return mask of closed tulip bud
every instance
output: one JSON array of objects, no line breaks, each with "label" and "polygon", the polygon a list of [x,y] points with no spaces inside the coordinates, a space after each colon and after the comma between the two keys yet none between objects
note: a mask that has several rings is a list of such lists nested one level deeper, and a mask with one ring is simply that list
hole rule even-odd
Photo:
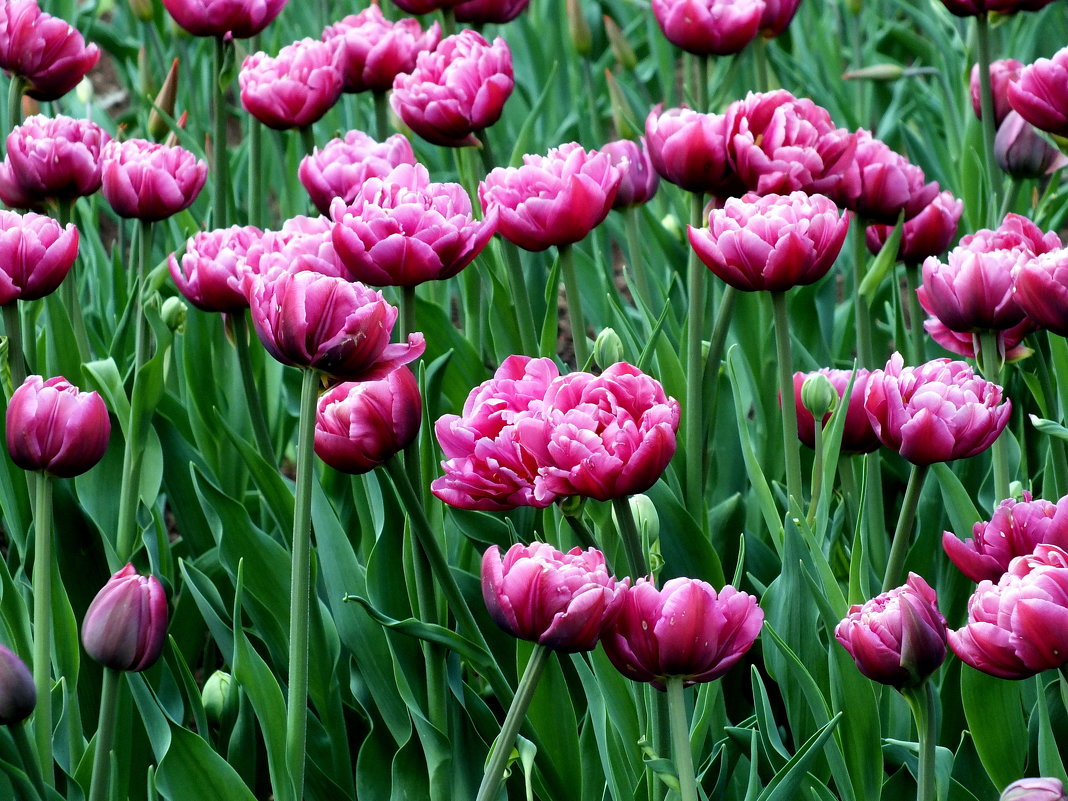
[{"label": "closed tulip bud", "polygon": [[10,726],[21,722],[30,716],[36,705],[36,691],[33,678],[23,661],[6,647],[0,644],[0,725]]},{"label": "closed tulip bud", "polygon": [[[819,418],[821,427],[827,425],[834,410],[840,401],[847,403],[846,416],[842,433],[841,450],[847,453],[866,453],[876,450],[881,444],[873,429],[864,407],[864,398],[870,372],[858,367],[855,376],[852,370],[823,368],[816,372],[807,374],[798,371],[793,377],[794,398],[797,415],[798,435],[801,442],[811,449],[815,447],[815,420]],[[828,387],[835,397],[828,406],[822,406],[828,399],[826,392]],[[849,387],[851,379],[853,383],[849,398],[845,399],[844,394]],[[809,392],[807,403],[804,396],[807,388]]]},{"label": "closed tulip bud", "polygon": [[116,213],[122,217],[139,219],[152,222],[167,218],[189,207],[199,194],[207,179],[207,164],[182,147],[170,147],[140,139],[131,139],[123,142],[111,141],[104,147],[102,159],[103,194]]},{"label": "closed tulip bud", "polygon": [[454,14],[457,21],[470,25],[483,25],[488,23],[499,24],[507,23],[514,19],[529,7],[529,0],[464,0],[454,7]]},{"label": "closed tulip bud", "polygon": [[180,333],[184,331],[187,314],[187,306],[178,298],[173,296],[166,299],[163,303],[161,309],[161,316],[165,325],[173,332]]},{"label": "closed tulip bud", "polygon": [[[660,522],[655,503],[645,494],[640,493],[629,496],[628,500],[639,535],[644,540],[654,544],[659,537],[660,529]],[[615,512],[613,506],[613,517]]]},{"label": "closed tulip bud", "polygon": [[216,669],[205,683],[202,692],[202,701],[206,717],[212,727],[225,729],[232,725],[235,720],[239,710],[239,690],[231,674]]},{"label": "closed tulip bud", "polygon": [[9,454],[16,465],[26,470],[41,470],[60,477],[72,477],[85,472],[99,462],[106,450],[111,428],[107,409],[101,397],[95,392],[82,392],[61,377],[44,380],[41,376],[31,375],[13,393],[6,412],[6,438]]},{"label": "closed tulip bud", "polygon": [[894,64],[876,64],[850,71],[842,75],[843,80],[868,80],[880,82],[891,82],[900,79],[905,73],[904,67]]},{"label": "closed tulip bud", "polygon": [[154,18],[154,0],[129,0],[130,9],[135,17],[142,22],[151,22]]},{"label": "closed tulip bud", "polygon": [[801,389],[801,401],[803,406],[812,416],[821,418],[828,413],[833,413],[839,399],[839,395],[827,376],[821,373],[814,373],[804,379]]},{"label": "closed tulip bud", "polygon": [[131,563],[113,575],[90,604],[83,621],[81,639],[87,654],[96,661],[115,670],[135,672],[144,670],[154,665],[160,656],[166,637],[168,618],[167,600],[162,585],[154,576],[141,576]]},{"label": "closed tulip bud", "polygon": [[63,228],[55,219],[30,212],[22,216],[15,212],[0,210],[0,305],[8,305],[18,300],[34,300],[42,298],[56,290],[69,272],[77,256],[79,244],[79,232],[72,223]]},{"label": "closed tulip bud", "polygon": [[1017,112],[1013,111],[1008,114],[997,130],[994,146],[995,159],[999,167],[1013,178],[1026,179],[1040,178],[1068,165],[1068,157],[1049,144],[1030,123],[1026,122]]},{"label": "closed tulip bud", "polygon": [[618,582],[609,574],[603,554],[595,549],[583,551],[578,547],[564,554],[546,543],[535,542],[528,546],[516,543],[502,557],[496,545],[490,547],[483,556],[481,573],[483,597],[491,617],[501,628],[515,637],[535,642],[554,650],[569,653],[592,650],[619,612],[628,581]]},{"label": "closed tulip bud", "polygon": [[571,41],[576,53],[582,57],[588,57],[592,51],[592,33],[583,11],[583,6],[580,0],[566,0],[566,11],[568,23],[568,29]]},{"label": "closed tulip bud", "polygon": [[154,102],[154,106],[149,115],[147,128],[152,138],[158,140],[166,137],[170,130],[170,125],[160,112],[164,112],[168,117],[174,118],[178,84],[178,71],[179,59],[175,58],[160,90]]},{"label": "closed tulip bud", "polygon": [[1056,778],[1024,778],[1011,783],[1002,792],[998,801],[1068,801],[1062,782]]},{"label": "closed tulip bud", "polygon": [[607,143],[600,150],[610,155],[615,166],[620,170],[622,177],[613,205],[613,209],[623,209],[646,203],[656,192],[659,186],[659,176],[653,166],[643,137],[639,143],[628,139],[623,139]]},{"label": "closed tulip bud", "polygon": [[612,328],[605,328],[598,335],[595,340],[593,352],[594,362],[603,370],[615,363],[623,361],[623,343],[617,332]]},{"label": "closed tulip bud", "polygon": [[612,52],[620,66],[625,70],[635,70],[638,60],[635,51],[615,20],[607,15],[603,15],[603,22]]},{"label": "closed tulip bud", "polygon": [[260,32],[276,18],[286,4],[288,0],[163,0],[163,5],[179,26],[193,35],[208,37],[222,37],[229,35],[235,38],[249,38]]}]

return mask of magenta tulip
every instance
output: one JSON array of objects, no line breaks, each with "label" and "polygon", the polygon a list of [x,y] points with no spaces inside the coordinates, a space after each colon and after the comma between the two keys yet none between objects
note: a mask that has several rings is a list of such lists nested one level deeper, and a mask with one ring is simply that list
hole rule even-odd
[{"label": "magenta tulip", "polygon": [[960,629],[949,632],[949,645],[956,655],[973,668],[997,677],[1011,679],[1027,678],[1043,671],[1068,664],[1068,553],[1054,545],[1038,544],[1033,554],[1016,557],[996,584],[988,580],[981,581],[968,603],[968,624]]},{"label": "magenta tulip", "polygon": [[650,683],[659,690],[665,690],[668,678],[682,678],[685,686],[715,680],[728,671],[750,648],[761,631],[764,615],[755,597],[727,585],[718,592],[706,582],[690,578],[672,578],[659,591],[651,581],[642,578],[627,590],[619,616],[602,640],[606,654],[614,666],[629,679]]},{"label": "magenta tulip", "polygon": [[[7,155],[0,169],[0,198],[9,206],[25,208],[55,200],[67,201],[96,192],[101,186],[101,150],[111,139],[103,130],[89,120],[77,120],[63,116],[50,118],[35,114],[13,129],[6,139]],[[26,198],[29,204],[18,203],[18,198]]]},{"label": "magenta tulip", "polygon": [[1011,413],[1011,402],[1004,397],[1002,387],[977,377],[970,366],[963,362],[937,359],[915,367],[904,367],[901,355],[895,352],[884,370],[874,370],[869,378],[864,406],[883,445],[899,452],[904,459],[917,465],[926,465],[974,456],[989,447],[1004,429]]},{"label": "magenta tulip", "polygon": [[945,617],[938,611],[936,592],[919,576],[911,572],[905,585],[882,594],[864,603],[851,606],[846,616],[835,628],[834,636],[849,653],[861,673],[874,681],[900,689],[918,687],[943,664],[947,651],[947,631]]},{"label": "magenta tulip", "polygon": [[736,176],[728,159],[729,127],[727,118],[722,115],[701,113],[688,108],[675,108],[662,111],[658,104],[648,115],[645,122],[645,136],[651,163],[662,178],[689,191],[707,193],[721,198],[744,193],[745,187]]},{"label": "magenta tulip", "polygon": [[346,204],[351,203],[365,182],[372,177],[384,177],[394,168],[402,164],[415,164],[416,160],[410,142],[401,134],[395,134],[380,143],[361,131],[354,130],[347,133],[343,139],[336,138],[327,143],[322,149],[316,148],[301,160],[298,170],[298,177],[320,213],[326,215],[334,198],[340,198]]},{"label": "magenta tulip", "polygon": [[350,15],[324,30],[322,39],[334,47],[338,55],[337,65],[343,77],[343,92],[354,93],[366,91],[384,92],[390,90],[397,75],[413,72],[419,52],[434,51],[441,38],[440,25],[435,21],[425,32],[416,19],[403,19],[393,22],[385,19],[378,5],[371,5],[357,14]]},{"label": "magenta tulip", "polygon": [[556,651],[570,653],[592,650],[604,632],[618,614],[628,585],[626,580],[619,582],[608,573],[604,555],[593,548],[583,551],[577,547],[564,554],[546,543],[535,542],[530,545],[515,544],[502,557],[496,544],[483,554],[481,571],[483,597],[491,617],[500,627],[513,636],[534,642]]},{"label": "magenta tulip", "polygon": [[165,9],[183,29],[196,36],[224,37],[228,35],[240,39],[249,38],[261,32],[276,18],[286,4],[288,0],[162,0]]},{"label": "magenta tulip", "polygon": [[1013,782],[1004,788],[998,801],[1068,801],[1062,782],[1056,778],[1024,778]]},{"label": "magenta tulip", "polygon": [[886,224],[894,224],[902,213],[907,221],[913,218],[931,203],[939,193],[938,185],[934,182],[926,183],[923,171],[862,128],[856,135],[856,166],[859,172],[858,194],[845,205],[866,220]]},{"label": "magenta tulip", "polygon": [[485,214],[498,213],[498,231],[506,239],[527,251],[542,251],[552,245],[563,246],[579,241],[604,220],[611,208],[621,179],[620,171],[613,166],[610,155],[593,150],[587,152],[577,143],[572,142],[550,149],[546,156],[523,155],[523,166],[516,168],[494,168],[479,185],[478,194]]},{"label": "magenta tulip", "polygon": [[101,56],[97,44],[86,45],[82,35],[66,21],[41,11],[35,0],[8,0],[0,6],[0,68],[26,81],[26,94],[35,99],[43,101],[57,100],[75,87],[96,64]]},{"label": "magenta tulip", "polygon": [[1039,326],[1061,336],[1068,336],[1068,249],[1057,249],[1023,261],[1018,267],[1013,276],[1014,297],[1029,319]]},{"label": "magenta tulip", "polygon": [[1068,46],[1060,50],[1049,59],[1041,58],[1021,70],[1018,80],[1011,82],[1007,90],[1009,102],[1014,110],[1025,120],[1040,130],[1062,137],[1068,136],[1068,100],[1065,96],[1064,88],[1068,83]]},{"label": "magenta tulip", "polygon": [[21,722],[31,715],[36,705],[37,695],[32,675],[23,661],[6,647],[0,644],[0,726],[10,726]]},{"label": "magenta tulip", "polygon": [[54,292],[68,274],[78,254],[80,232],[72,223],[63,228],[55,219],[30,212],[24,215],[0,209],[0,306],[13,303],[17,300],[36,300]]},{"label": "magenta tulip", "polygon": [[306,127],[317,121],[337,102],[342,92],[342,78],[334,48],[327,43],[306,38],[282,48],[274,58],[260,51],[245,58],[238,76],[241,106],[266,126],[280,130]]},{"label": "magenta tulip", "polygon": [[[963,209],[963,202],[957,199],[948,191],[942,191],[917,215],[904,223],[897,257],[899,261],[914,265],[919,264],[928,257],[943,255],[956,236],[959,222]],[[867,249],[874,255],[879,253],[895,226],[874,224],[865,229]]]},{"label": "magenta tulip", "polygon": [[765,6],[760,25],[760,33],[767,38],[773,38],[782,34],[793,19],[800,4],[801,0],[765,0]]},{"label": "magenta tulip", "polygon": [[187,240],[186,251],[180,262],[173,252],[168,258],[168,265],[171,276],[182,295],[197,307],[205,311],[231,313],[247,308],[249,304],[241,289],[240,279],[247,266],[247,255],[250,247],[262,237],[263,232],[254,226],[234,226],[226,229],[199,233]]},{"label": "magenta tulip", "polygon": [[43,471],[59,477],[72,477],[86,472],[100,461],[107,448],[111,427],[107,409],[101,397],[96,392],[81,392],[62,377],[49,378],[46,382],[41,376],[31,375],[13,393],[6,412],[6,442],[12,461],[22,469]]},{"label": "magenta tulip", "polygon": [[436,11],[454,8],[462,0],[393,0],[394,4],[407,13],[415,15],[422,15],[431,13]]},{"label": "magenta tulip", "polygon": [[624,209],[647,203],[655,194],[659,185],[659,175],[652,165],[644,138],[640,142],[624,139],[606,143],[600,150],[610,156],[613,164],[621,172],[621,181],[612,206],[613,209]]},{"label": "magenta tulip", "polygon": [[[846,417],[842,434],[841,451],[848,453],[867,453],[876,450],[881,444],[864,409],[864,398],[870,372],[862,368],[856,369],[855,379],[853,370],[822,368],[813,373],[796,372],[793,377],[795,407],[797,415],[798,435],[801,442],[810,448],[815,448],[815,422],[813,413],[803,406],[801,392],[806,379],[814,375],[823,375],[828,379],[841,401],[847,403]],[[822,417],[821,427],[826,426],[831,417],[833,410]],[[844,397],[852,379],[853,383],[848,400]]]},{"label": "magenta tulip", "polygon": [[369,472],[409,445],[417,435],[422,417],[422,403],[416,378],[407,367],[399,367],[380,379],[340,383],[319,398],[315,423],[314,448],[319,458],[335,469],[345,473],[358,474]]},{"label": "magenta tulip", "polygon": [[299,263],[299,270],[312,271],[325,276],[348,279],[348,273],[338,257],[332,238],[333,223],[325,216],[312,217],[298,216],[286,220],[279,231],[268,231],[257,241],[250,244],[246,257],[247,266],[251,272],[262,275],[285,270]]},{"label": "magenta tulip", "polygon": [[[1015,59],[993,60],[989,66],[989,73],[994,104],[995,120],[995,128],[999,127],[1007,115],[1012,109],[1009,101],[1008,90],[1010,83],[1017,80],[1024,65]],[[969,88],[973,111],[978,118],[982,119],[979,73],[978,64],[974,64],[970,74]]]},{"label": "magenta tulip", "polygon": [[166,594],[158,579],[151,575],[141,576],[131,563],[127,565],[113,575],[90,604],[83,621],[81,636],[86,653],[97,662],[115,670],[135,672],[150,668],[157,662],[166,640],[168,613]]},{"label": "magenta tulip", "polygon": [[758,35],[765,10],[764,0],[653,0],[652,5],[653,14],[666,38],[673,44],[687,52],[702,56],[715,55],[728,55],[741,52]]},{"label": "magenta tulip", "polygon": [[420,52],[414,71],[396,76],[390,101],[393,110],[415,133],[433,144],[454,147],[478,144],[477,133],[495,123],[501,115],[504,104],[514,89],[514,82],[511,53],[505,41],[499,37],[491,44],[474,30],[464,30],[459,34],[443,39],[435,50]]},{"label": "magenta tulip", "polygon": [[953,14],[959,16],[976,16],[994,12],[1002,14],[1011,14],[1021,11],[1036,11],[1050,4],[1054,0],[942,0],[943,5]]},{"label": "magenta tulip", "polygon": [[102,193],[118,216],[149,221],[158,221],[174,215],[192,204],[205,184],[207,176],[207,164],[185,148],[154,143],[139,139],[131,139],[124,142],[112,141],[105,145],[102,155]]},{"label": "magenta tulip", "polygon": [[997,130],[994,145],[995,160],[1000,168],[1015,179],[1036,179],[1050,174],[1068,165],[1068,158],[1045,140],[1031,124],[1027,122],[1015,111],[1010,111]]},{"label": "magenta tulip", "polygon": [[457,21],[470,25],[503,24],[511,21],[517,17],[529,6],[530,0],[463,0],[452,9]]}]

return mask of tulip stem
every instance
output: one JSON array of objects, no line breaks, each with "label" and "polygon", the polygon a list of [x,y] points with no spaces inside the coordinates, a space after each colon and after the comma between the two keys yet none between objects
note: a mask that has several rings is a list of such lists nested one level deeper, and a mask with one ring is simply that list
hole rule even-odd
[{"label": "tulip stem", "polygon": [[685,707],[683,678],[669,675],[666,680],[671,733],[673,744],[675,766],[678,776],[681,801],[699,801],[689,733],[689,726]]},{"label": "tulip stem", "polygon": [[416,290],[415,286],[403,286],[401,289],[400,319],[399,342],[406,342],[409,334],[415,332],[416,320]]},{"label": "tulip stem", "polygon": [[376,137],[379,142],[384,142],[389,135],[389,104],[387,91],[372,91],[376,132]]},{"label": "tulip stem", "polygon": [[[265,226],[265,216],[264,211],[266,198],[261,188],[263,164],[263,125],[251,115],[248,115],[248,141],[249,145],[248,166],[248,223],[257,226]],[[260,37],[257,33],[249,42],[250,52],[257,52],[260,48]]]},{"label": "tulip stem", "polygon": [[27,369],[24,351],[21,322],[21,317],[17,300],[2,306],[2,312],[8,344],[8,363],[11,375],[12,390],[16,389],[24,383],[27,376]]},{"label": "tulip stem", "polygon": [[580,370],[584,369],[588,363],[590,355],[586,333],[586,326],[582,308],[578,281],[575,269],[572,245],[559,245],[558,250],[560,264],[564,282],[575,357],[576,368]]},{"label": "tulip stem", "polygon": [[111,754],[113,746],[118,712],[118,694],[121,672],[113,668],[104,666],[98,726],[95,745],[93,767],[88,801],[103,801],[107,796],[109,778],[111,771]]},{"label": "tulip stem", "polygon": [[914,464],[911,470],[893,539],[881,591],[886,592],[900,585],[903,579],[904,566],[920,496],[929,466]]},{"label": "tulip stem", "polygon": [[867,253],[865,235],[867,221],[857,215],[852,225],[852,234],[854,246],[855,264],[852,292],[854,308],[854,319],[856,338],[856,353],[859,367],[870,369],[873,367],[873,351],[870,310],[859,290],[867,271]]},{"label": "tulip stem", "polygon": [[[704,367],[702,361],[702,337],[707,268],[699,259],[695,250],[690,248],[687,271],[688,308],[687,313],[686,390],[683,414],[686,436],[686,506],[702,531],[707,527],[707,514],[704,504],[704,401]],[[690,196],[690,225],[698,229],[704,225],[704,196],[694,191]]]},{"label": "tulip stem", "polygon": [[582,518],[581,513],[575,514],[562,510],[563,517],[575,535],[582,547],[586,549],[599,547],[591,531]]},{"label": "tulip stem", "polygon": [[739,289],[727,285],[720,297],[719,304],[714,322],[708,353],[705,361],[703,373],[704,413],[704,432],[701,442],[707,441],[710,427],[714,419],[718,394],[719,374],[725,342],[730,326]]},{"label": "tulip stem", "polygon": [[990,181],[987,212],[988,223],[993,227],[997,222],[992,217],[996,210],[998,192],[994,184],[1001,173],[997,165],[994,148],[996,129],[995,108],[989,70],[991,62],[991,55],[988,14],[984,12],[975,16],[976,26],[976,50],[980,88],[980,97],[981,123],[986,169],[985,173]]},{"label": "tulip stem", "polygon": [[788,495],[799,503],[803,503],[802,488],[802,481],[796,407],[794,401],[792,369],[792,358],[786,292],[774,290],[771,294],[774,314],[777,356],[779,375],[781,416],[783,425],[783,437]]},{"label": "tulip stem", "polygon": [[905,264],[905,269],[907,304],[909,319],[910,345],[911,351],[909,357],[910,363],[918,365],[925,362],[925,336],[924,323],[925,315],[919,301],[916,291],[920,285],[920,265],[913,263]]},{"label": "tulip stem", "polygon": [[35,482],[34,541],[35,551],[32,580],[34,604],[33,609],[33,674],[37,697],[34,722],[36,742],[42,771],[49,779],[49,785],[53,784],[51,686],[52,597],[52,478],[42,471]]},{"label": "tulip stem", "polygon": [[25,79],[17,75],[12,75],[9,85],[8,102],[7,108],[8,114],[8,131],[22,124],[22,98],[26,85]]},{"label": "tulip stem", "polygon": [[902,694],[909,705],[917,725],[919,762],[917,781],[917,801],[936,801],[935,750],[937,735],[937,710],[931,681],[925,681],[921,687],[902,690]]},{"label": "tulip stem", "polygon": [[[1049,338],[1056,335],[1048,333],[1045,342],[1040,340],[1036,345],[1035,354],[1041,388],[1046,401],[1046,407],[1043,411],[1047,417],[1058,419],[1059,409],[1058,396],[1052,382],[1049,364],[1048,349]],[[1066,455],[1065,442],[1057,437],[1049,437],[1049,445],[1053,462],[1054,480],[1051,484],[1053,491],[1047,489],[1044,481],[1043,491],[1046,496],[1062,497],[1068,490],[1068,459]]]},{"label": "tulip stem", "polygon": [[309,644],[308,639],[311,587],[311,507],[314,458],[314,434],[319,372],[306,367],[303,372],[296,458],[296,478],[294,516],[292,538],[288,697],[287,702],[286,761],[295,791],[294,801],[303,799],[306,745]]},{"label": "tulip stem", "polygon": [[312,127],[310,124],[299,128],[299,132],[303,151],[305,155],[310,155],[313,151],[315,147],[315,142]]},{"label": "tulip stem", "polygon": [[820,497],[822,491],[824,460],[824,428],[821,420],[814,420],[814,453],[810,489],[810,501],[807,519],[810,528],[814,525]]},{"label": "tulip stem", "polygon": [[227,197],[229,181],[228,177],[227,120],[225,101],[225,89],[222,83],[227,44],[222,36],[215,36],[212,69],[212,95],[213,129],[212,147],[213,153],[213,228],[220,229],[228,227],[229,221]]},{"label": "tulip stem", "polygon": [[273,444],[266,418],[261,397],[256,384],[251,360],[248,323],[245,310],[241,310],[229,316],[232,333],[234,340],[248,410],[255,440],[262,457],[272,467],[277,468],[277,461]]},{"label": "tulip stem", "polygon": [[41,801],[47,801],[48,796],[37,756],[34,751],[26,732],[26,728],[22,720],[9,726],[9,730],[14,741],[24,768]]},{"label": "tulip stem", "polygon": [[539,644],[535,644],[501,728],[500,733],[494,743],[477,796],[475,801],[490,801],[497,798],[503,779],[503,774],[511,755],[513,745],[524,720],[526,712],[532,699],[540,677],[546,665],[551,652],[549,648]]},{"label": "tulip stem", "polygon": [[630,572],[634,579],[647,576],[649,572],[640,536],[634,518],[630,502],[627,497],[613,498],[612,503],[614,509]]},{"label": "tulip stem", "polygon": [[[639,236],[641,224],[639,207],[629,207],[624,212],[624,227],[626,236],[629,262],[629,270],[633,278],[637,293],[647,310],[654,315],[656,314],[651,286],[641,252],[641,242]],[[651,331],[654,320],[646,319],[646,329]]]},{"label": "tulip stem", "polygon": [[[88,336],[84,318],[77,279],[75,275],[70,274],[62,281],[62,300],[66,307],[66,311],[71,323],[81,362],[84,363],[90,360],[90,349]],[[64,228],[73,220],[73,199],[57,200],[57,217],[60,224]]]},{"label": "tulip stem", "polygon": [[[998,331],[984,331],[979,334],[979,351],[978,356],[981,361],[983,375],[987,380],[1000,386],[1002,382],[1002,360],[998,340]],[[992,444],[991,451],[995,498],[994,505],[1009,497],[1009,475],[1007,443],[1002,431]]]}]

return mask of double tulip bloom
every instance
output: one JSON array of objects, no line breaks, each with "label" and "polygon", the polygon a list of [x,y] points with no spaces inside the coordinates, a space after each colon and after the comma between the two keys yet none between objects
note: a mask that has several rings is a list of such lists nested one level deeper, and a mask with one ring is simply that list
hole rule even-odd
[{"label": "double tulip bloom", "polygon": [[404,19],[393,22],[386,20],[377,4],[373,4],[357,14],[350,15],[324,30],[322,39],[333,47],[338,55],[337,66],[342,76],[344,92],[355,93],[366,91],[385,92],[391,88],[396,76],[413,71],[419,53],[434,50],[441,38],[440,25],[435,21],[425,32],[416,19]]},{"label": "double tulip bloom", "polygon": [[651,163],[658,174],[667,181],[689,191],[712,194],[718,198],[744,194],[745,188],[735,174],[728,157],[729,125],[725,115],[701,113],[688,108],[674,108],[663,111],[659,105],[648,114],[645,123],[645,136]]},{"label": "double tulip bloom", "polygon": [[943,5],[953,14],[962,17],[984,15],[990,12],[994,12],[1002,14],[1010,14],[1022,11],[1033,11],[1038,10],[1053,2],[1053,0],[942,0]]},{"label": "double tulip bloom", "polygon": [[[904,223],[898,249],[898,260],[911,265],[919,265],[925,258],[942,255],[956,237],[960,218],[963,210],[963,202],[955,197],[948,191],[942,191],[922,211]],[[879,254],[895,226],[889,225],[872,224],[865,229],[866,243],[871,254]]]},{"label": "double tulip bloom", "polygon": [[37,207],[51,201],[68,201],[95,193],[102,184],[101,164],[102,150],[111,138],[100,127],[88,120],[77,120],[62,115],[52,118],[36,115],[27,119],[8,134],[6,141],[6,156],[0,167],[0,198],[9,206],[20,208]]},{"label": "double tulip bloom", "polygon": [[[867,453],[876,450],[881,444],[873,429],[864,407],[864,399],[870,372],[860,367],[855,372],[851,370],[823,368],[813,373],[796,372],[793,377],[794,397],[797,416],[798,436],[801,442],[811,448],[815,448],[815,415],[802,403],[802,389],[807,379],[816,375],[825,376],[842,402],[847,404],[846,416],[842,433],[841,450],[847,453]],[[820,424],[821,428],[829,423],[833,409],[823,416]],[[850,388],[850,381],[853,381],[848,400],[844,395]]]},{"label": "double tulip bloom", "polygon": [[95,44],[86,45],[82,35],[66,21],[41,11],[36,0],[8,0],[0,6],[0,69],[26,80],[26,94],[35,99],[43,101],[56,101],[76,86],[99,60],[100,52]]},{"label": "double tulip bloom", "polygon": [[728,55],[741,52],[758,34],[762,26],[765,10],[765,0],[653,0],[652,7],[654,16],[666,38],[673,44],[687,52],[702,56],[715,55]]},{"label": "double tulip bloom", "polygon": [[1042,58],[1021,70],[1018,80],[1011,82],[1007,90],[1009,103],[1025,120],[1038,129],[1062,137],[1068,137],[1068,99],[1064,95],[1063,89],[1068,81],[1068,47],[1060,50],[1049,59]]},{"label": "double tulip bloom", "polygon": [[261,51],[250,55],[243,62],[238,77],[242,107],[266,126],[280,130],[306,127],[317,121],[335,104],[342,94],[342,75],[337,66],[337,54],[333,46],[324,42],[306,38],[282,48],[274,58]]},{"label": "double tulip bloom", "polygon": [[297,175],[320,214],[328,215],[334,198],[339,198],[346,204],[351,203],[368,178],[384,177],[401,164],[415,165],[416,161],[410,142],[401,134],[395,134],[380,143],[361,131],[354,130],[347,133],[343,139],[336,138],[327,143],[321,150],[317,147],[300,162]]},{"label": "double tulip bloom", "polygon": [[659,186],[659,174],[654,170],[644,139],[639,142],[625,139],[607,143],[601,149],[601,153],[606,153],[611,157],[613,165],[620,171],[621,179],[612,207],[614,209],[624,209],[644,204],[654,196]]},{"label": "double tulip bloom", "polygon": [[264,276],[277,272],[281,273],[298,264],[299,269],[337,278],[348,278],[347,272],[337,257],[331,235],[334,224],[325,216],[310,217],[299,215],[283,222],[281,229],[264,232],[263,236],[249,245],[245,258],[249,271]]},{"label": "double tulip bloom", "polygon": [[69,272],[77,256],[79,244],[79,232],[72,223],[64,227],[52,218],[30,212],[24,215],[0,209],[0,306],[11,304],[18,300],[34,300],[42,298],[56,290]]},{"label": "double tulip bloom", "polygon": [[135,672],[147,669],[156,663],[164,646],[168,621],[167,599],[161,583],[153,576],[141,576],[131,563],[113,575],[90,604],[84,619],[81,632],[82,642],[87,654],[97,662],[115,670]]},{"label": "double tulip bloom", "polygon": [[862,129],[856,133],[856,151],[855,156],[858,179],[857,193],[846,205],[863,219],[885,224],[894,224],[903,213],[905,221],[913,218],[929,205],[939,193],[938,185],[934,182],[926,183],[923,171],[881,141],[873,137],[869,131]]},{"label": "double tulip bloom", "polygon": [[1027,260],[1019,265],[1013,276],[1014,298],[1030,320],[1039,326],[1061,336],[1068,336],[1068,249],[1059,248]]},{"label": "double tulip bloom", "polygon": [[198,36],[249,38],[259,33],[276,18],[286,4],[288,0],[163,0],[164,7],[179,25],[191,34]]},{"label": "double tulip bloom", "polygon": [[207,179],[207,164],[185,148],[155,143],[140,139],[131,139],[123,142],[111,141],[104,146],[102,153],[102,193],[118,216],[152,222],[165,219],[189,207],[198,196]]},{"label": "double tulip bloom", "polygon": [[1063,783],[1057,778],[1024,778],[1013,782],[1005,788],[1000,796],[998,801],[1068,801],[1068,797],[1065,793]]},{"label": "double tulip bloom", "polygon": [[[995,128],[998,128],[1012,109],[1009,101],[1008,90],[1011,83],[1018,79],[1021,71],[1025,67],[1022,63],[1014,59],[993,60],[989,66],[989,74],[994,105],[995,119]],[[981,87],[979,77],[979,64],[974,64],[970,74],[969,88],[972,107],[977,118],[982,119],[981,100]]]},{"label": "double tulip bloom", "polygon": [[898,451],[903,458],[916,465],[925,465],[974,456],[991,446],[1007,424],[1011,413],[1011,402],[1004,398],[1002,387],[977,377],[970,366],[963,362],[937,359],[916,367],[906,367],[900,354],[894,353],[884,370],[874,370],[869,378],[864,404],[874,430],[884,445]]},{"label": "double tulip bloom", "polygon": [[227,229],[198,233],[187,241],[186,252],[179,261],[173,252],[168,258],[169,271],[180,293],[198,308],[212,312],[232,313],[248,308],[248,301],[241,290],[240,279],[247,267],[247,257],[250,247],[262,238],[263,232],[254,226],[233,226]]}]

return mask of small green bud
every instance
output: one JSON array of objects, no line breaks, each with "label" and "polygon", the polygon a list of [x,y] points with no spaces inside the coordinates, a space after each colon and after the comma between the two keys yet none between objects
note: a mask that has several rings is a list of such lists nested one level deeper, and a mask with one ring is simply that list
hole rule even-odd
[{"label": "small green bud", "polygon": [[906,70],[899,65],[891,64],[876,64],[850,71],[842,75],[843,80],[870,80],[880,82],[888,82],[897,80],[906,75]]},{"label": "small green bud", "polygon": [[839,397],[837,392],[827,376],[821,373],[814,373],[805,379],[801,391],[801,398],[803,407],[810,412],[815,420],[819,421],[823,419],[825,415],[834,410],[838,403]]},{"label": "small green bud", "polygon": [[673,214],[669,214],[661,219],[661,224],[667,233],[678,240],[683,241],[685,236],[685,232],[677,217]]},{"label": "small green bud", "polygon": [[624,350],[622,340],[614,329],[609,327],[602,330],[598,335],[594,344],[593,354],[595,363],[603,370],[616,363],[624,360]]},{"label": "small green bud", "polygon": [[210,725],[218,728],[230,726],[236,717],[238,710],[238,691],[230,674],[223,671],[217,670],[208,679],[204,686],[202,693],[202,700],[206,715]]},{"label": "small green bud", "polygon": [[589,24],[584,15],[580,0],[566,0],[566,11],[568,22],[568,28],[571,40],[577,54],[584,57],[589,56],[592,50],[592,34]]},{"label": "small green bud", "polygon": [[180,298],[173,296],[168,298],[163,302],[161,310],[161,316],[164,322],[171,331],[178,333],[183,333],[187,314],[187,306]]},{"label": "small green bud", "polygon": [[629,501],[636,526],[641,537],[651,543],[655,543],[659,536],[660,530],[659,516],[655,505],[649,497],[643,494],[630,495]]},{"label": "small green bud", "polygon": [[612,17],[605,15],[603,19],[605,29],[613,54],[621,67],[625,70],[632,71],[636,68],[638,61],[635,51],[619,26]]}]

